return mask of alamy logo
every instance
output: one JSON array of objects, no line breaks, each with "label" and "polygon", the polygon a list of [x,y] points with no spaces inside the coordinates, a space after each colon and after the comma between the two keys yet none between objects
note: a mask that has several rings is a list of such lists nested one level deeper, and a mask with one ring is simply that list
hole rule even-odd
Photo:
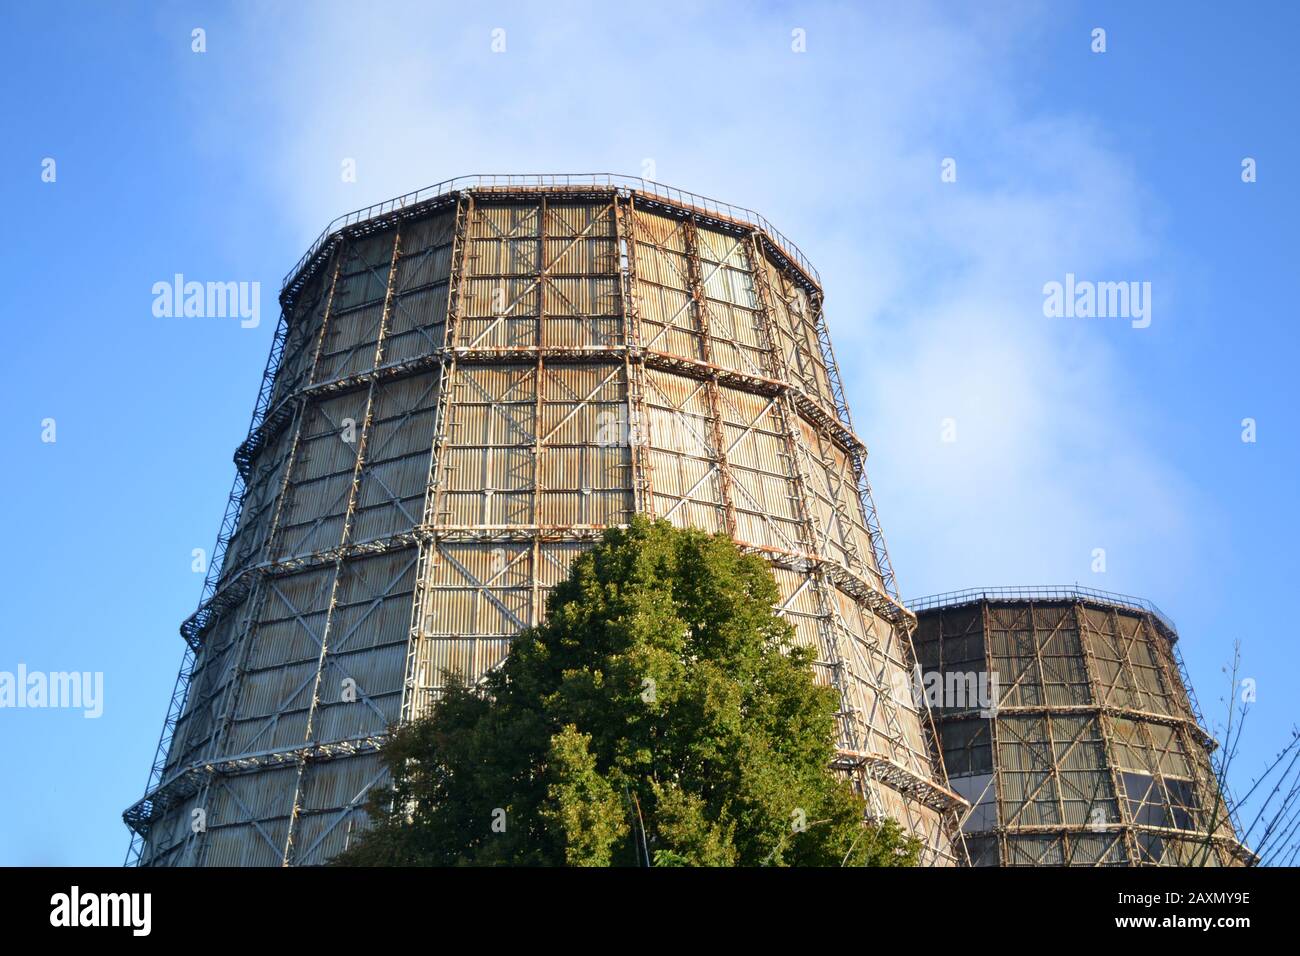
[{"label": "alamy logo", "polygon": [[1150,281],[1093,282],[1088,280],[1076,280],[1074,273],[1066,273],[1065,282],[1050,281],[1043,285],[1043,315],[1050,318],[1130,318],[1132,328],[1145,329],[1151,324],[1152,292]]},{"label": "alamy logo", "polygon": [[260,323],[260,282],[210,282],[186,281],[183,274],[176,273],[171,284],[161,281],[154,283],[151,290],[154,297],[152,309],[154,317],[239,318],[242,328],[256,328]]},{"label": "alamy logo", "polygon": [[103,713],[103,672],[29,672],[24,664],[20,662],[16,672],[0,671],[0,708],[82,709],[84,718],[98,719]]},{"label": "alamy logo", "polygon": [[50,924],[55,927],[131,927],[134,936],[149,936],[151,929],[151,893],[81,893],[78,886],[73,885],[68,893],[57,893],[51,897]]},{"label": "alamy logo", "polygon": [[969,710],[978,710],[981,717],[990,718],[996,716],[999,698],[999,674],[995,671],[936,671],[922,672],[918,665],[910,673],[897,671],[892,678],[894,697],[901,702],[908,702],[918,708]]}]

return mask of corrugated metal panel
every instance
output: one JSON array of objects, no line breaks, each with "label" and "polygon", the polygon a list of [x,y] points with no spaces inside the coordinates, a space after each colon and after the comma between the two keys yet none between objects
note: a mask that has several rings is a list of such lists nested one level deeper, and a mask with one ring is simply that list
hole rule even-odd
[{"label": "corrugated metal panel", "polygon": [[688,413],[704,420],[711,415],[708,403],[705,384],[698,380],[680,377],[655,370],[648,370],[646,377],[646,384],[650,393],[646,399],[654,405]]},{"label": "corrugated metal panel", "polygon": [[702,261],[708,263],[727,263],[743,268],[745,267],[744,244],[747,240],[746,236],[720,232],[704,227],[698,229],[698,253]]},{"label": "corrugated metal panel", "polygon": [[685,255],[670,249],[638,242],[636,246],[637,264],[637,280],[639,285],[647,283],[667,290],[685,293],[689,290],[689,260]]},{"label": "corrugated metal panel", "polygon": [[243,677],[236,715],[237,719],[272,716],[309,703],[314,676],[316,672],[316,660],[310,659],[299,663],[270,669],[249,672]]},{"label": "corrugated metal panel", "polygon": [[710,533],[717,533],[725,530],[725,520],[722,507],[694,498],[684,499],[656,494],[656,514],[665,518],[676,527],[694,527]]},{"label": "corrugated metal panel", "polygon": [[404,333],[417,329],[439,328],[439,334],[427,336],[429,351],[442,345],[441,327],[445,322],[447,312],[448,286],[445,281],[440,285],[394,297],[390,313],[390,328],[386,354],[392,350],[392,343]]},{"label": "corrugated metal panel", "polygon": [[[691,331],[697,331],[690,309],[690,298],[684,287],[671,287],[664,284],[651,284],[652,280],[639,274],[635,293],[641,318],[652,330],[647,334],[645,343],[648,348],[654,346],[655,326],[675,326]],[[642,268],[639,262],[638,271]]]},{"label": "corrugated metal panel", "polygon": [[[341,702],[324,699],[319,703],[313,726],[313,733],[323,740],[337,740],[382,733],[400,719],[401,689],[385,693],[373,692],[358,678],[358,700]],[[405,649],[399,646],[396,667],[398,673],[404,673],[406,658]],[[330,677],[329,692],[336,695],[342,680],[336,673]]]},{"label": "corrugated metal panel", "polygon": [[564,492],[548,492],[541,496],[540,523],[547,525],[614,525],[627,522],[631,511],[631,495],[624,490],[610,492],[592,491]]},{"label": "corrugated metal panel", "polygon": [[539,584],[549,589],[567,577],[573,561],[587,548],[583,545],[573,544],[548,543],[541,547],[541,560],[538,575]]},{"label": "corrugated metal panel", "polygon": [[383,300],[387,286],[387,266],[373,271],[356,262],[351,262],[348,267],[359,270],[351,273],[341,272],[334,287],[333,300],[334,308],[340,310],[349,309]]},{"label": "corrugated metal panel", "polygon": [[435,637],[421,642],[417,663],[418,671],[418,683],[422,686],[433,688],[442,686],[442,674],[448,671],[472,682],[505,659],[509,646],[509,638],[471,638],[462,637],[440,638]]},{"label": "corrugated metal panel", "polygon": [[545,227],[547,235],[564,237],[584,235],[594,237],[612,237],[615,230],[611,205],[605,203],[597,204],[583,203],[579,204],[547,203]]},{"label": "corrugated metal panel", "polygon": [[522,239],[512,238],[475,239],[471,253],[472,274],[480,276],[489,275],[525,276],[536,273],[539,268],[539,257],[538,240],[531,238]]},{"label": "corrugated metal panel", "polygon": [[536,309],[536,289],[520,299],[508,298],[502,293],[502,312],[493,313],[494,306],[486,305],[485,309],[493,317],[487,318],[468,318],[461,321],[459,339],[466,347],[478,349],[512,349],[531,348],[537,345],[537,320],[534,316]]},{"label": "corrugated metal panel", "polygon": [[548,490],[589,492],[602,489],[627,490],[628,449],[624,446],[609,446],[574,445],[544,448],[541,455],[542,487]]},{"label": "corrugated metal panel", "polygon": [[377,777],[382,780],[385,768],[381,756],[377,753],[369,753],[318,764],[308,774],[304,786],[303,808],[312,811],[341,809],[362,799]]},{"label": "corrugated metal panel", "polygon": [[[548,272],[561,276],[566,274],[588,276],[616,272],[618,264],[618,247],[613,239],[584,237],[574,238],[565,237],[554,239],[548,238],[545,243],[545,253]],[[609,281],[592,279],[593,284]]]},{"label": "corrugated metal panel", "polygon": [[1007,838],[1008,865],[1039,866],[1058,866],[1064,863],[1063,845],[1061,836],[1033,836],[1019,835]]},{"label": "corrugated metal panel", "polygon": [[684,253],[686,247],[682,227],[682,223],[679,219],[638,209],[635,216],[635,231],[638,239],[644,239],[657,246],[679,253]]},{"label": "corrugated metal panel", "polygon": [[538,207],[534,205],[512,204],[490,205],[486,203],[481,203],[476,206],[474,222],[471,226],[471,238],[518,238],[538,236],[540,220]]},{"label": "corrugated metal panel", "polygon": [[245,825],[213,829],[208,839],[205,863],[210,866],[223,867],[278,866],[282,862],[266,840],[282,840],[286,828],[285,824],[274,824],[261,828],[266,837],[251,825]]},{"label": "corrugated metal panel", "polygon": [[[621,295],[617,279],[612,278],[552,278],[547,281],[541,307],[547,316],[560,316],[617,315],[621,308]],[[545,337],[548,344],[558,344],[550,334],[550,327],[548,323]]]}]

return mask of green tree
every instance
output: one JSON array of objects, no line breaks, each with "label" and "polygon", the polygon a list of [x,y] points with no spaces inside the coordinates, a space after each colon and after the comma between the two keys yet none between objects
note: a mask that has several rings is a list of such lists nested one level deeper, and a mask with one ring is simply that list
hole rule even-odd
[{"label": "green tree", "polygon": [[569,576],[550,594],[547,621],[520,633],[506,662],[474,690],[448,674],[449,687],[430,716],[395,729],[384,753],[392,781],[367,804],[372,824],[336,862],[347,865],[533,864],[538,865],[915,865],[920,846],[893,822],[865,823],[865,803],[831,767],[837,692],[814,683],[811,651],[794,643],[794,629],[771,610],[779,594],[765,561],[740,552],[728,538],[638,518],[577,559]]}]

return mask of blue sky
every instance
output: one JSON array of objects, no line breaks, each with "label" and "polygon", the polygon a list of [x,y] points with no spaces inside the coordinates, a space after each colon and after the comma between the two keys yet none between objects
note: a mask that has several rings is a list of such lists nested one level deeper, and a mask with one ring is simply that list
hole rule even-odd
[{"label": "blue sky", "polygon": [[[1240,790],[1292,726],[1298,668],[1290,628],[1300,531],[1294,308],[1297,140],[1294,6],[1126,3],[504,5],[139,5],[10,4],[0,13],[5,127],[0,184],[9,218],[0,300],[9,346],[0,353],[6,547],[0,549],[0,669],[103,671],[104,716],[92,721],[71,710],[0,710],[0,863],[120,864],[128,838],[118,814],[141,794],[182,649],[176,629],[200,594],[190,552],[212,546],[272,333],[278,283],[324,225],[339,213],[466,172],[601,172],[642,175],[761,211],[817,264],[826,286],[828,317],[904,597],[971,586],[1074,583],[1146,596],[1177,621],[1190,674],[1208,717],[1224,714],[1224,665],[1237,638],[1258,691],[1234,783]],[[193,279],[261,282],[263,322],[154,317],[151,286],[180,272]],[[1126,319],[1045,318],[1042,286],[1065,278],[1152,283],[1151,327],[1136,330]],[[1258,182],[1241,182],[1242,158],[1257,160]],[[1092,28],[1106,29],[1107,52],[1090,52]],[[1241,419],[1256,419],[1258,441],[1241,441]],[[207,53],[191,52],[193,28],[206,29]],[[957,182],[940,182],[943,159],[956,160]],[[343,159],[356,160],[357,182],[341,182]],[[57,442],[40,441],[45,418],[56,419]],[[506,52],[491,52],[492,29],[505,29]],[[56,160],[56,182],[41,181],[43,158]],[[806,53],[791,51],[792,30],[805,30]],[[1094,548],[1106,549],[1106,572],[1092,571]]]}]

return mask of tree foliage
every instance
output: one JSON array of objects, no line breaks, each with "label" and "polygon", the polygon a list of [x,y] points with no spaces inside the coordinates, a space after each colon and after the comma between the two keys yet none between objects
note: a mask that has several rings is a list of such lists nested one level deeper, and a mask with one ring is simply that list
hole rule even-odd
[{"label": "tree foliage", "polygon": [[865,802],[831,768],[837,694],[813,681],[810,650],[793,644],[793,628],[772,611],[779,593],[765,561],[741,553],[729,539],[637,518],[627,529],[610,531],[596,548],[582,555],[548,599],[547,620],[517,636],[507,661],[474,689],[453,678],[432,715],[396,729],[384,752],[392,781],[368,802],[372,824],[336,862],[349,865],[914,865],[920,848],[892,822],[864,823]]}]

